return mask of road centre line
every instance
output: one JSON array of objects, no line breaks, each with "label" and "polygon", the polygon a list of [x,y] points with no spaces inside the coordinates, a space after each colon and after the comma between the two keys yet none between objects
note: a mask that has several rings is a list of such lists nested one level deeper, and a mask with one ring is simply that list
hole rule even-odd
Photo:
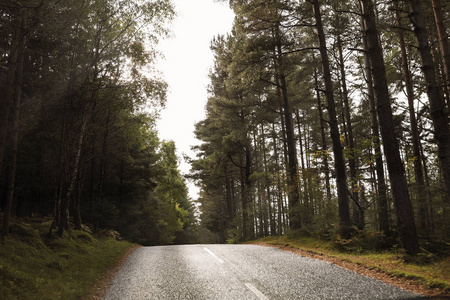
[{"label": "road centre line", "polygon": [[253,285],[250,283],[245,283],[245,286],[249,289],[261,300],[269,300],[269,298],[267,297],[261,292]]},{"label": "road centre line", "polygon": [[215,259],[219,261],[219,263],[223,264],[224,262],[224,260],[223,260],[218,257],[217,256],[215,253],[208,249],[209,248],[204,247],[205,252],[206,251],[214,257]]},{"label": "road centre line", "polygon": [[[252,284],[250,283],[245,283],[245,286],[251,291],[261,300],[269,300],[269,298],[267,297]],[[218,262],[222,264],[225,263],[224,260],[220,259],[214,252],[209,249],[205,247],[203,249],[215,258]]]}]

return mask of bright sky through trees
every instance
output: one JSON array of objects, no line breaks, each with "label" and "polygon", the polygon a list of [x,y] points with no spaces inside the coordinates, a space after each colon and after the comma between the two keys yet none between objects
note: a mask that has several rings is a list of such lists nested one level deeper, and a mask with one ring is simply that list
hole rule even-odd
[{"label": "bright sky through trees", "polygon": [[[173,38],[163,41],[159,48],[165,56],[165,60],[161,61],[158,66],[159,70],[163,73],[169,87],[168,99],[166,107],[161,114],[161,118],[157,124],[160,138],[164,140],[173,140],[176,144],[178,157],[182,157],[185,154],[191,157],[195,156],[189,147],[198,143],[193,134],[194,124],[204,118],[204,107],[207,97],[208,74],[213,62],[213,57],[209,47],[211,39],[218,34],[225,34],[231,31],[234,14],[227,4],[216,3],[212,0],[173,0],[178,15],[173,23]],[[197,198],[197,188],[189,182],[189,193],[192,198]],[[180,168],[183,173],[187,173],[191,166],[184,161],[180,161]]]}]

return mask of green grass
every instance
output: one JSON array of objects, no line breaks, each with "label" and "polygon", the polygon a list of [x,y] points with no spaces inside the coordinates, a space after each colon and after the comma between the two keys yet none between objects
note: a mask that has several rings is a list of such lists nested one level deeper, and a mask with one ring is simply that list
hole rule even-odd
[{"label": "green grass", "polygon": [[[303,250],[311,253],[338,259],[353,263],[369,269],[385,273],[391,276],[415,281],[426,288],[435,290],[437,292],[450,293],[450,257],[440,256],[435,255],[430,257],[430,255],[423,253],[414,258],[408,257],[400,250],[395,250],[378,252],[374,251],[344,251],[336,249],[335,244],[329,241],[325,241],[314,237],[303,237],[273,236],[250,242],[250,243],[261,242],[276,245],[282,245]],[[426,259],[422,258],[427,255]]]},{"label": "green grass", "polygon": [[11,234],[0,244],[0,299],[78,299],[87,296],[98,279],[102,277],[124,254],[127,250],[135,245],[124,241],[117,241],[109,237],[95,238],[86,232],[74,230],[60,238],[55,236],[50,238],[46,237],[50,225],[49,221],[28,224],[16,222],[11,225]]}]

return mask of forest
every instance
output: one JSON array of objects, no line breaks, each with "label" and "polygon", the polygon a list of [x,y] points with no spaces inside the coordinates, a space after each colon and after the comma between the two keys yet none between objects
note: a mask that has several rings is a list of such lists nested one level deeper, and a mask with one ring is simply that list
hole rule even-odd
[{"label": "forest", "polygon": [[156,47],[160,39],[167,37],[175,9],[169,0],[94,0],[3,0],[0,6],[0,191],[2,229],[3,237],[9,233],[11,218],[49,218],[48,235],[62,236],[65,231],[73,229],[94,232],[106,229],[117,231],[129,241],[146,245],[183,243],[189,240],[196,224],[193,205],[189,199],[185,180],[179,171],[174,141],[159,141],[155,121],[166,100],[167,85],[155,67],[155,61],[160,55]]},{"label": "forest", "polygon": [[229,0],[229,4],[236,14],[232,33],[216,36],[211,44],[215,62],[210,72],[210,84],[205,119],[197,123],[195,134],[202,144],[195,147],[197,156],[192,162],[192,177],[201,188],[200,199],[201,223],[213,232],[219,242],[239,242],[272,235],[293,234],[312,235],[344,244],[359,237],[378,249],[389,249],[398,245],[410,254],[450,241],[450,142],[449,119],[450,91],[450,50],[449,46],[450,2],[446,0],[404,0],[383,1],[367,0],[353,1]]},{"label": "forest", "polygon": [[[195,134],[202,144],[193,147],[197,156],[191,159],[191,173],[185,178],[179,170],[175,142],[159,140],[155,121],[166,103],[167,84],[155,66],[158,41],[168,36],[175,9],[169,0],[4,0],[0,5],[0,214],[3,236],[7,235],[13,218],[43,218],[48,221],[48,236],[61,236],[72,229],[96,232],[107,229],[115,231],[127,240],[145,245],[195,243],[212,236],[219,243],[241,242],[272,235],[311,235],[343,245],[359,238],[379,249],[399,246],[410,254],[450,243],[450,50],[449,46],[450,0],[362,0],[358,1],[224,0],[235,12],[233,30],[227,35],[217,35],[211,42],[215,65],[211,68],[205,119],[196,124]],[[188,195],[186,180],[193,180],[200,188],[199,200],[194,201]]]}]

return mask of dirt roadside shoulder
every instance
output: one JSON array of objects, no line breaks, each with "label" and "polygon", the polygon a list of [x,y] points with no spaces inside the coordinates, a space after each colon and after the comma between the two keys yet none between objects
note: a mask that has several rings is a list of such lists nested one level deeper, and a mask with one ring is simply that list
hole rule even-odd
[{"label": "dirt roadside shoulder", "polygon": [[306,257],[317,259],[329,262],[346,269],[363,275],[372,278],[382,281],[388,284],[428,297],[424,299],[431,299],[436,300],[445,299],[450,300],[450,294],[443,294],[433,290],[429,289],[422,285],[416,280],[394,277],[390,276],[383,272],[368,268],[364,266],[353,263],[337,258],[325,255],[321,255],[285,245],[279,245],[261,242],[256,242],[251,244],[253,244],[262,246],[278,248],[282,250]]}]

